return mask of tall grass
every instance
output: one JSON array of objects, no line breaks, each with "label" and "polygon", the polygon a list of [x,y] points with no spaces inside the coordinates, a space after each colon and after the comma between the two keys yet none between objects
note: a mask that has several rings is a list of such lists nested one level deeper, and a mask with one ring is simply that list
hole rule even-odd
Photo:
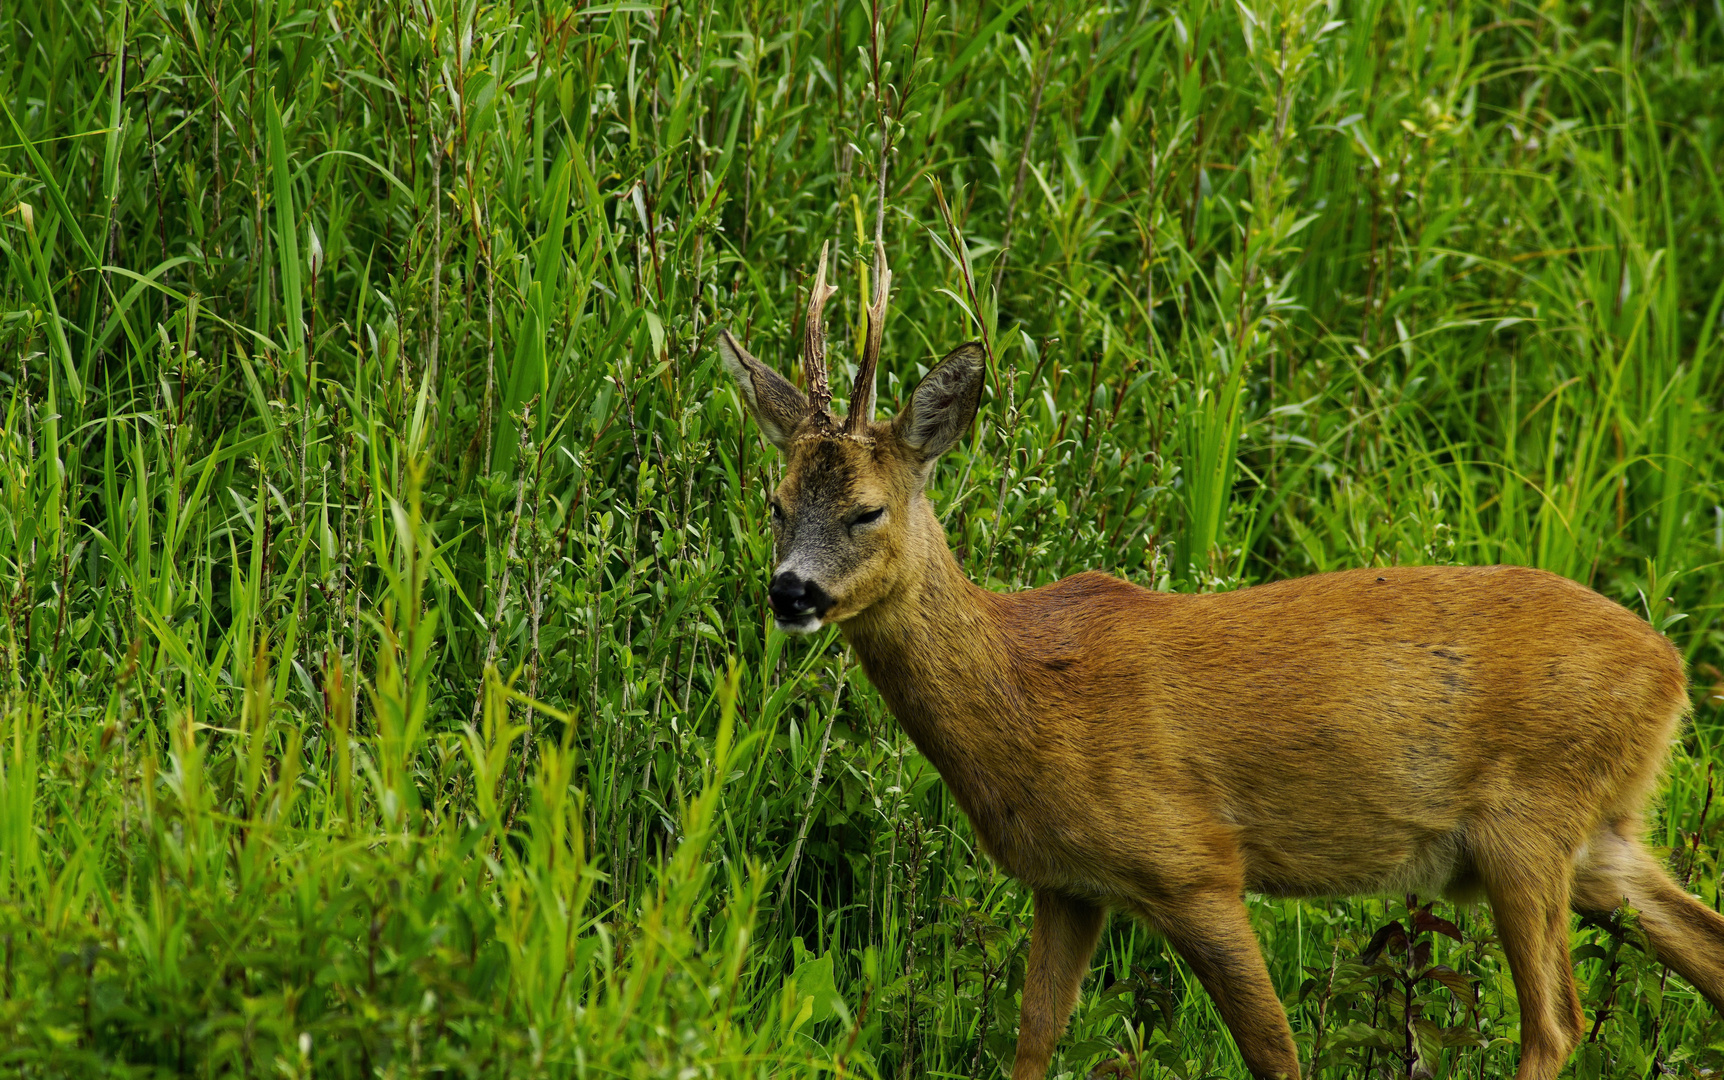
[{"label": "tall grass", "polygon": [[[983,335],[993,363],[983,422],[935,479],[937,506],[970,573],[1002,589],[1098,567],[1158,588],[1213,589],[1357,564],[1508,561],[1550,567],[1614,596],[1669,632],[1691,662],[1696,706],[1655,825],[1687,886],[1718,904],[1714,773],[1724,701],[1724,480],[1722,12],[1664,0],[1174,4],[348,4],[54,1],[11,6],[0,53],[0,472],[0,1063],[22,1076],[995,1075],[1009,1059],[1027,942],[1028,896],[977,854],[967,825],[831,633],[805,644],[769,630],[764,490],[779,467],[741,411],[709,348],[722,324],[790,372],[813,257],[830,240],[839,258],[831,353],[855,363],[877,226],[895,274],[880,399],[891,404],[950,345]],[[1325,1075],[1494,1076],[1513,1067],[1517,1010],[1486,912],[1408,909],[1401,901],[1255,902],[1252,908],[1306,1058]],[[1123,920],[1110,929],[1055,1067],[1067,1075],[1241,1075],[1210,1002],[1160,942]],[[1638,950],[1632,918],[1573,937],[1589,1023],[1579,1076],[1711,1075],[1724,1029],[1699,997]]]}]

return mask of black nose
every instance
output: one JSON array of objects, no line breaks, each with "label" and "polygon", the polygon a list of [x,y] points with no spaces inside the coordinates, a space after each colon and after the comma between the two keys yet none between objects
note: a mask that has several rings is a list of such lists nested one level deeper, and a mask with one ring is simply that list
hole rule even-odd
[{"label": "black nose", "polygon": [[788,621],[799,620],[809,615],[821,616],[833,605],[833,600],[818,584],[802,578],[793,571],[784,571],[774,575],[769,587],[769,599],[776,617]]}]

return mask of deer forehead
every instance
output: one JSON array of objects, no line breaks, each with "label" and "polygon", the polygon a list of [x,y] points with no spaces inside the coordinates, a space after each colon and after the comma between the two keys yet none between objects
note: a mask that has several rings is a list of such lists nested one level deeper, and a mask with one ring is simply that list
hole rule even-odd
[{"label": "deer forehead", "polygon": [[875,439],[840,435],[799,439],[794,446],[779,493],[781,498],[805,509],[820,507],[838,511],[863,503],[874,505],[889,501],[899,486],[895,459],[883,443]]}]

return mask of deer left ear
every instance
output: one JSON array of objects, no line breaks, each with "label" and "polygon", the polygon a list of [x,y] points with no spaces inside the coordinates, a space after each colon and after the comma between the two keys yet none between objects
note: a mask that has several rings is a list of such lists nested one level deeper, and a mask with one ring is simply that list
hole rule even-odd
[{"label": "deer left ear", "polygon": [[721,328],[718,339],[718,350],[726,368],[736,383],[751,414],[755,417],[767,439],[782,451],[788,451],[792,437],[809,412],[809,401],[797,388],[750,354],[728,331]]},{"label": "deer left ear", "polygon": [[949,353],[917,386],[906,409],[893,423],[900,442],[926,462],[937,458],[958,441],[970,427],[979,406],[986,370],[985,355],[980,342],[970,342]]}]

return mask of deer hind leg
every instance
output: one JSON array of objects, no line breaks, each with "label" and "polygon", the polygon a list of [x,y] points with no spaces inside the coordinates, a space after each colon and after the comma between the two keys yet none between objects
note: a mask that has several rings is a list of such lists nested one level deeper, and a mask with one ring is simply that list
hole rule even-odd
[{"label": "deer hind leg", "polygon": [[1144,906],[1140,909],[1151,925],[1165,936],[1203,984],[1233,1036],[1249,1072],[1259,1080],[1299,1080],[1299,1064],[1287,1018],[1273,986],[1243,902],[1236,893],[1206,892]]},{"label": "deer hind leg", "polygon": [[1013,1080],[1039,1080],[1045,1073],[1057,1041],[1064,1028],[1105,921],[1105,910],[1099,905],[1048,890],[1037,890],[1034,895],[1034,914],[1029,961],[1023,993],[1019,1037],[1012,1074]]},{"label": "deer hind leg", "polygon": [[1660,961],[1669,965],[1707,998],[1714,1008],[1724,1015],[1724,918],[1679,888],[1638,838],[1638,822],[1626,821],[1600,828],[1590,842],[1576,874],[1573,902],[1576,911],[1597,916],[1608,915],[1625,903],[1639,911],[1639,924]]},{"label": "deer hind leg", "polygon": [[1551,858],[1547,851],[1529,850],[1523,842],[1481,846],[1476,859],[1513,979],[1521,1020],[1521,1055],[1516,1080],[1553,1080],[1559,1073],[1583,1033],[1583,1016],[1575,987],[1569,949],[1570,866],[1567,857]]}]

